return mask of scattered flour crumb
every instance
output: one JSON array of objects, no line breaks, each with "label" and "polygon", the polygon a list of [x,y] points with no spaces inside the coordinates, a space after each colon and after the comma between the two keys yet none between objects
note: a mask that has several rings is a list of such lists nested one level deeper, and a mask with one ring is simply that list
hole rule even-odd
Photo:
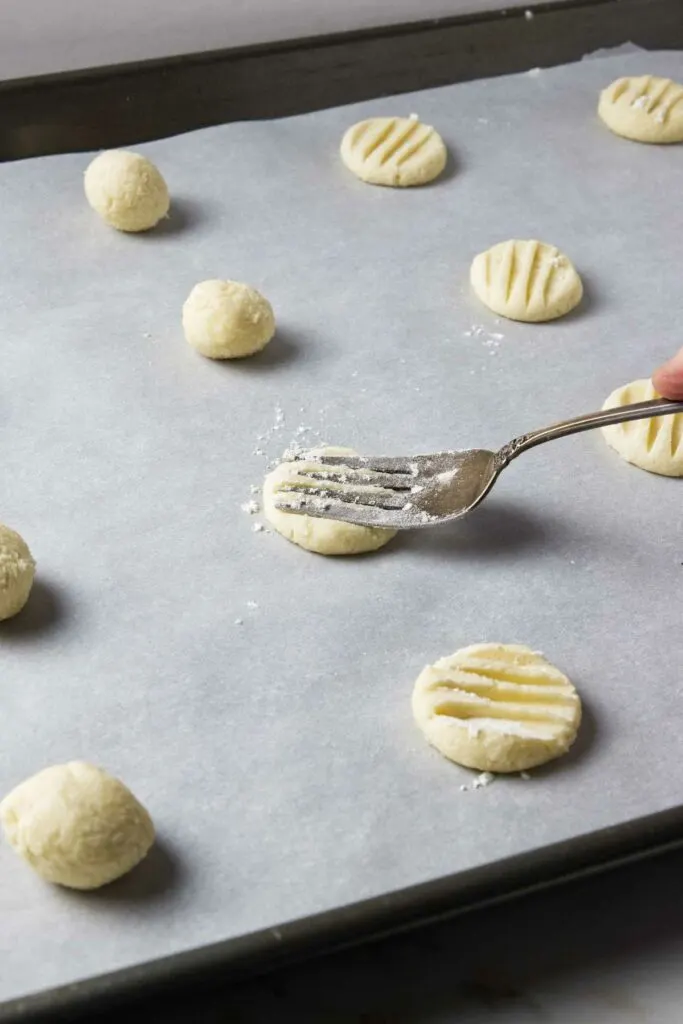
[{"label": "scattered flour crumb", "polygon": [[504,338],[504,334],[500,332],[494,332],[490,331],[482,325],[478,324],[473,324],[470,329],[463,331],[463,336],[466,337],[479,339],[492,356],[496,354],[501,342]]},{"label": "scattered flour crumb", "polygon": [[260,506],[258,502],[253,499],[245,502],[241,505],[241,509],[251,515],[256,514],[260,511]]},{"label": "scattered flour crumb", "polygon": [[262,523],[258,522],[254,523],[252,527],[252,531],[256,533],[261,532],[263,532],[265,529]]},{"label": "scattered flour crumb", "polygon": [[247,609],[254,610],[258,608],[258,603],[252,600],[250,600],[246,602]]},{"label": "scattered flour crumb", "polygon": [[527,21],[530,21],[534,19],[534,12],[528,9],[524,11],[524,16]]},{"label": "scattered flour crumb", "polygon": [[237,618],[234,620],[234,624],[238,626],[243,624],[243,619],[239,618]]},{"label": "scattered flour crumb", "polygon": [[523,770],[520,774],[520,778],[526,781],[531,780],[531,776],[528,772],[524,771]]},{"label": "scattered flour crumb", "polygon": [[529,77],[533,78],[538,77],[541,73],[541,67],[535,67],[530,69],[529,69],[527,73]]},{"label": "scattered flour crumb", "polygon": [[461,792],[466,792],[472,790],[476,790],[489,786],[495,779],[495,775],[490,772],[484,772],[473,778],[471,785],[463,784],[459,787]]}]

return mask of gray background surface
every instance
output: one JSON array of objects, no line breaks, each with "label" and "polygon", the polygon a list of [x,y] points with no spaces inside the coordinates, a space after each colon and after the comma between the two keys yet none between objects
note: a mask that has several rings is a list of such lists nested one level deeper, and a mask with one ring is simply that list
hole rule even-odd
[{"label": "gray background surface", "polygon": [[[84,0],[4,0],[0,6],[0,80],[150,58],[368,28],[500,8],[501,0],[342,0],[217,0],[119,0],[112,5]],[[505,7],[528,6],[528,0],[508,0]]]},{"label": "gray background surface", "polygon": [[[619,57],[530,76],[472,84],[268,124],[233,125],[143,147],[161,164],[175,198],[175,215],[157,234],[138,238],[112,233],[87,209],[81,194],[82,155],[0,167],[4,197],[0,225],[11,257],[0,290],[2,452],[7,477],[2,517],[27,537],[40,564],[40,582],[28,614],[2,630],[6,739],[1,764],[3,790],[48,763],[84,756],[124,777],[154,815],[162,842],[148,864],[117,886],[87,897],[48,888],[1,848],[3,998],[236,934],[469,867],[678,803],[681,781],[672,762],[681,720],[671,698],[677,683],[680,561],[677,483],[627,468],[596,436],[571,439],[530,454],[508,471],[485,508],[455,529],[403,537],[373,558],[326,562],[252,528],[241,506],[273,457],[304,427],[328,441],[390,451],[504,442],[516,433],[598,405],[615,385],[644,374],[678,346],[679,232],[672,212],[681,150],[638,147],[610,135],[593,116],[597,90],[621,72],[641,70],[643,57]],[[586,700],[586,723],[574,754],[529,780],[498,780],[485,791],[459,792],[473,778],[425,747],[410,718],[412,680],[425,662],[479,639],[530,642],[568,672]],[[537,236],[563,247],[585,278],[588,299],[576,314],[551,326],[500,324],[469,295],[467,272],[473,253],[508,236]],[[405,192],[370,188],[350,177],[335,156],[341,130],[366,113],[415,111],[440,129],[454,156],[449,173],[431,188]],[[204,362],[182,342],[178,309],[192,284],[213,275],[253,282],[273,300],[281,331],[264,355],[239,366]],[[671,54],[648,57],[648,68],[681,77],[683,58]]]}]

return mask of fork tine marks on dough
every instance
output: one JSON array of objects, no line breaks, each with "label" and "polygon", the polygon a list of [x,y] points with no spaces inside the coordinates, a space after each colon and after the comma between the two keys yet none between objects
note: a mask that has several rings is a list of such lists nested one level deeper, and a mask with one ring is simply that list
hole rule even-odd
[{"label": "fork tine marks on dough", "polygon": [[440,136],[431,126],[422,124],[414,114],[410,117],[372,118],[354,125],[344,134],[341,145],[341,154],[344,164],[360,179],[369,183],[397,187],[402,187],[426,184],[438,176],[445,167],[447,158],[446,148]]},{"label": "fork tine marks on dough", "polygon": [[629,77],[618,79],[602,91],[599,101],[598,112],[603,122],[616,134],[637,142],[660,144],[683,142],[683,86],[669,79],[648,75],[639,77]]}]

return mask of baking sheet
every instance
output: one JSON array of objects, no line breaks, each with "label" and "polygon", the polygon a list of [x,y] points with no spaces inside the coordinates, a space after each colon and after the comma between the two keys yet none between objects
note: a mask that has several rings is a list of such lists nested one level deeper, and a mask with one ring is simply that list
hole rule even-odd
[{"label": "baking sheet", "polygon": [[[252,526],[257,518],[242,509],[271,461],[292,441],[324,439],[374,453],[502,444],[518,433],[599,406],[612,387],[650,371],[681,344],[680,189],[683,148],[638,146],[612,136],[595,118],[597,91],[618,75],[646,71],[682,78],[683,54],[615,56],[530,75],[476,82],[274,122],[229,125],[139,147],[160,163],[174,197],[174,216],[155,234],[128,237],[105,228],[82,197],[83,154],[0,166],[3,272],[0,279],[2,520],[24,533],[39,563],[39,579],[27,613],[2,628],[2,791],[48,764],[78,758],[96,761],[124,779],[152,812],[161,839],[139,870],[103,891],[85,895],[46,886],[3,845],[0,849],[0,997],[6,999],[208,943],[463,870],[678,804],[683,780],[680,758],[680,482],[632,470],[592,434],[535,449],[509,468],[482,510],[453,528],[404,535],[374,556],[325,561]],[[585,722],[574,752],[551,767],[474,790],[472,775],[429,750],[412,722],[409,694],[423,664],[479,639],[530,643],[568,673],[586,701]],[[555,324],[526,326],[498,320],[469,295],[468,268],[473,254],[507,237],[539,237],[564,249],[585,278],[587,297],[579,311]],[[408,191],[372,188],[353,179],[336,157],[340,133],[360,116],[414,112],[441,131],[454,158],[442,181]],[[178,313],[191,286],[208,276],[248,280],[271,298],[279,332],[265,353],[238,365],[205,362],[182,339]]]}]

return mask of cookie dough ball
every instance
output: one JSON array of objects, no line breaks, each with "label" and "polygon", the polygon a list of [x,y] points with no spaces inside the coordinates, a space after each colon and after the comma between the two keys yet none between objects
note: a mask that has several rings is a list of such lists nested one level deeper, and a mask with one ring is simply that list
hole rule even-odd
[{"label": "cookie dough ball", "polygon": [[408,118],[375,117],[359,122],[347,130],[342,139],[340,151],[343,162],[359,179],[372,184],[399,187],[417,186],[429,183],[441,173],[446,165],[447,151],[442,139],[432,127],[421,123],[415,114]]},{"label": "cookie dough ball", "polygon": [[552,320],[561,317],[577,306],[583,296],[582,281],[570,260],[554,246],[534,240],[510,240],[498,244],[476,256],[471,266],[470,276],[472,288],[480,300],[495,313],[509,319],[526,322],[539,322]]},{"label": "cookie dough ball", "polygon": [[[602,432],[607,443],[627,462],[652,473],[674,477],[683,477],[683,414],[673,414],[603,427]],[[603,405],[604,409],[616,408],[639,402],[660,398],[650,380],[641,379],[619,388],[612,392]]]},{"label": "cookie dough ball", "polygon": [[646,75],[641,77],[626,77],[616,80],[601,93],[598,108],[599,117],[615,134],[639,142],[661,144],[683,142],[683,86],[669,79]]},{"label": "cookie dough ball", "polygon": [[183,307],[182,318],[184,333],[189,344],[206,357],[214,359],[231,359],[247,357],[263,349],[275,334],[275,320],[272,307],[265,297],[249,285],[229,280],[208,280],[195,285]]},{"label": "cookie dough ball", "polygon": [[581,703],[578,694],[566,676],[527,646],[484,643],[464,648],[424,669],[415,683],[412,704],[415,720],[428,741],[447,758],[461,765],[481,771],[505,773],[527,770],[563,755],[575,741],[581,718]]},{"label": "cookie dough ball", "polygon": [[21,611],[28,599],[33,583],[35,572],[35,562],[27,545],[20,535],[8,527],[0,524],[0,620],[8,619]]},{"label": "cookie dough ball", "polygon": [[164,178],[153,163],[141,155],[121,150],[101,152],[90,164],[85,172],[84,185],[86,197],[91,207],[112,227],[125,232],[141,232],[152,228],[167,215],[170,204],[169,192]]},{"label": "cookie dough ball", "polygon": [[[266,518],[276,531],[293,543],[309,551],[324,555],[352,555],[375,551],[387,543],[395,536],[396,531],[382,528],[361,526],[344,522],[285,512],[277,508],[275,504],[278,490],[281,485],[304,480],[298,473],[313,464],[303,461],[282,463],[266,477],[263,488],[263,511]],[[318,450],[317,454],[338,455],[356,455],[352,448],[326,447]]]},{"label": "cookie dough ball", "polygon": [[127,873],[145,857],[154,842],[155,832],[150,816],[125,785],[102,770],[84,762],[76,761],[48,768],[27,779],[8,794],[0,804],[0,820],[9,844],[46,881],[71,888],[83,890],[98,888]]}]

